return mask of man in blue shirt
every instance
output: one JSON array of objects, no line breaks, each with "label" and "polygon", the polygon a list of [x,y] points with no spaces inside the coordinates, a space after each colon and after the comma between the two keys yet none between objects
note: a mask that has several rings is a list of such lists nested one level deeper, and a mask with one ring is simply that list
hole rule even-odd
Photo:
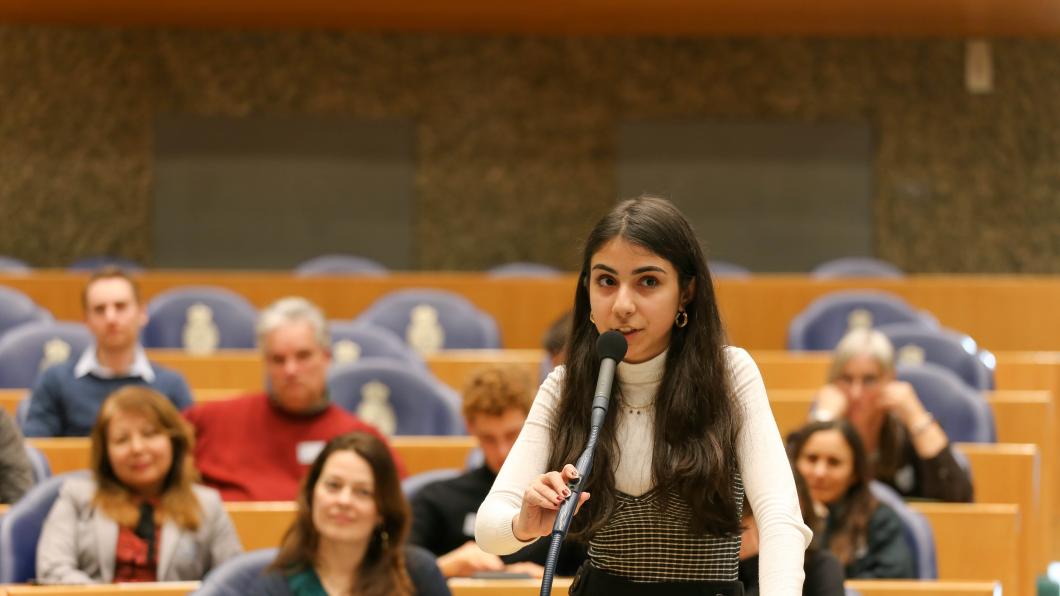
[{"label": "man in blue shirt", "polygon": [[96,340],[76,359],[50,367],[39,378],[33,390],[23,431],[27,437],[68,436],[87,436],[96,419],[99,408],[108,395],[119,388],[129,384],[148,385],[170,399],[181,411],[193,403],[185,379],[180,374],[149,362],[139,340],[140,331],[147,322],[146,308],[141,303],[138,285],[119,268],[107,267],[93,274],[83,290],[82,297],[86,325]]}]

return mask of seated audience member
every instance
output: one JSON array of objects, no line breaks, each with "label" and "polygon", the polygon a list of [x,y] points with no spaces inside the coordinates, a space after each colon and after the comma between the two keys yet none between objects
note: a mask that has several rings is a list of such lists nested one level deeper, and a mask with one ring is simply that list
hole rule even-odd
[{"label": "seated audience member", "polygon": [[875,478],[891,486],[903,496],[933,499],[952,502],[971,502],[973,491],[970,476],[957,462],[945,432],[924,407],[911,384],[895,380],[894,349],[886,335],[871,329],[857,329],[848,333],[837,345],[829,374],[829,383],[818,392],[813,418],[819,420],[845,418],[855,427],[867,451],[872,472]]},{"label": "seated audience member", "polygon": [[796,470],[804,477],[815,509],[823,519],[823,527],[815,528],[814,543],[830,550],[844,566],[847,579],[887,578],[915,578],[915,570],[912,555],[905,540],[903,526],[897,514],[886,505],[878,502],[870,492],[869,484],[871,480],[865,450],[855,429],[845,420],[810,423],[792,435],[789,446]]},{"label": "seated audience member", "polygon": [[15,503],[32,485],[34,480],[31,464],[27,455],[23,437],[13,419],[4,411],[0,409],[0,503],[6,504]]},{"label": "seated audience member", "polygon": [[549,355],[551,365],[553,368],[566,362],[567,352],[567,345],[572,323],[572,313],[568,311],[550,325],[543,338],[542,345]]},{"label": "seated audience member", "polygon": [[187,384],[180,374],[149,362],[139,341],[139,335],[148,318],[136,282],[120,269],[108,267],[93,274],[83,289],[82,300],[86,325],[94,337],[94,342],[76,359],[52,366],[43,372],[33,389],[23,432],[30,437],[71,436],[86,436],[94,424],[101,405],[108,395],[127,385],[147,385],[164,395],[179,409],[187,408],[193,402]]},{"label": "seated audience member", "polygon": [[36,569],[38,582],[73,584],[148,581],[200,581],[207,572],[242,550],[239,539],[216,491],[193,483],[197,475],[190,454],[193,441],[189,426],[166,398],[147,387],[131,386],[122,388],[104,402],[98,420],[91,433],[91,478],[71,478],[63,484],[58,498],[44,523],[37,549]]},{"label": "seated audience member", "polygon": [[284,537],[277,557],[251,592],[262,595],[317,595],[442,596],[450,593],[444,578],[439,571],[432,556],[421,548],[406,545],[409,522],[409,508],[403,496],[395,464],[385,444],[373,434],[351,433],[331,440],[315,459],[299,492],[297,517]]},{"label": "seated audience member", "polygon": [[196,463],[206,484],[219,490],[225,500],[293,500],[297,494],[299,481],[326,441],[350,431],[365,431],[379,434],[377,430],[331,403],[327,394],[327,371],[331,361],[330,344],[325,320],[319,309],[302,298],[284,298],[265,309],[258,320],[258,338],[264,358],[269,390],[239,398],[197,404],[184,413],[196,430]]},{"label": "seated audience member", "polygon": [[[510,367],[492,367],[476,372],[465,389],[463,397],[463,413],[468,430],[478,441],[485,460],[483,465],[454,479],[436,482],[422,488],[412,499],[413,520],[410,541],[438,555],[438,565],[446,577],[469,576],[477,572],[504,570],[542,576],[549,541],[542,540],[514,554],[501,557],[482,551],[474,542],[476,512],[488,493],[496,476],[521,430],[533,399],[533,389],[527,377],[518,370]],[[561,551],[557,575],[574,575],[585,558],[585,549],[580,544],[567,543]]]},{"label": "seated audience member", "polygon": [[[820,548],[818,544],[812,544],[805,553],[804,566],[805,578],[802,591],[803,596],[844,596],[844,570],[836,557],[829,550]],[[743,520],[744,530],[742,536],[740,550],[739,577],[744,586],[744,596],[759,596],[759,548],[757,527],[749,504],[745,497],[743,507]],[[804,521],[806,525],[815,531],[819,531],[820,520],[816,513],[805,481],[797,470],[793,470],[794,477]]]}]

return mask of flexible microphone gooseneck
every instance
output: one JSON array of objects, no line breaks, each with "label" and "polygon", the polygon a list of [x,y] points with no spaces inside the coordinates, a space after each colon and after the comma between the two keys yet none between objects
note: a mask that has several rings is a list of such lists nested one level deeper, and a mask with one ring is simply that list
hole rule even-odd
[{"label": "flexible microphone gooseneck", "polygon": [[597,355],[601,361],[597,382],[592,404],[589,433],[586,446],[575,465],[578,472],[578,478],[567,485],[571,493],[561,505],[552,529],[540,594],[546,596],[551,594],[553,579],[560,549],[577,506],[585,482],[590,472],[594,453],[600,430],[606,416],[615,372],[618,363],[623,359],[628,347],[625,337],[619,332],[613,330],[601,334],[597,341]]}]

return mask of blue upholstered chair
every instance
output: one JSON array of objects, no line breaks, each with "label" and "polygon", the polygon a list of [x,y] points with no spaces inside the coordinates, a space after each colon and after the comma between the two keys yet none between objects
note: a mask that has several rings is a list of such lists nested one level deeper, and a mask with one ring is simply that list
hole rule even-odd
[{"label": "blue upholstered chair", "polygon": [[889,338],[895,349],[897,362],[915,364],[921,362],[928,362],[939,365],[952,371],[973,389],[983,391],[993,389],[993,371],[980,360],[978,348],[975,341],[967,335],[943,328],[932,329],[916,323],[897,323],[879,326],[878,330]]},{"label": "blue upholstered chair", "polygon": [[7,274],[18,274],[30,272],[31,268],[28,264],[21,260],[13,257],[5,256],[0,256],[0,272]]},{"label": "blue upholstered chair", "polygon": [[380,263],[365,257],[341,254],[328,254],[315,257],[298,264],[294,269],[294,275],[303,277],[312,276],[345,276],[349,275],[368,276],[379,276],[388,274],[388,269]]},{"label": "blue upholstered chair", "polygon": [[51,470],[50,465],[45,455],[36,448],[26,442],[25,447],[25,451],[31,467],[33,475],[34,485],[38,485],[51,477]]},{"label": "blue upholstered chair", "polygon": [[419,490],[432,483],[440,481],[452,479],[462,474],[463,470],[452,468],[441,468],[425,471],[405,478],[401,483],[402,490],[407,500],[411,500]]},{"label": "blue upholstered chair", "polygon": [[380,298],[355,320],[390,329],[420,354],[426,354],[442,349],[501,349],[500,337],[495,320],[491,315],[480,310],[461,295],[448,291],[428,289],[409,289],[390,293]]},{"label": "blue upholstered chair", "polygon": [[142,333],[142,344],[148,348],[179,348],[192,353],[209,353],[216,349],[243,349],[254,348],[256,344],[255,329],[257,310],[242,296],[224,288],[197,286],[174,288],[155,296],[147,305],[149,320]]},{"label": "blue upholstered chair", "polygon": [[362,358],[385,358],[426,370],[427,366],[422,357],[403,342],[401,338],[388,329],[371,324],[346,321],[330,321],[328,327],[331,340],[333,364],[345,364],[358,361]]},{"label": "blue upholstered chair", "polygon": [[464,429],[460,414],[460,396],[427,372],[385,359],[364,359],[354,363],[333,366],[329,374],[328,387],[332,402],[372,424],[386,434],[399,435],[442,435],[463,434]]},{"label": "blue upholstered chair", "polygon": [[53,318],[49,311],[39,306],[27,295],[17,290],[4,286],[0,286],[0,335],[22,324],[33,322],[52,321]]},{"label": "blue upholstered chair", "polygon": [[278,553],[277,547],[246,552],[230,559],[208,573],[205,577],[199,589],[192,593],[198,596],[244,596],[252,593],[255,581],[276,557]]},{"label": "blue upholstered chair", "polygon": [[896,512],[904,527],[904,536],[912,554],[918,579],[925,580],[933,580],[938,578],[935,543],[931,526],[923,515],[909,507],[902,499],[900,495],[890,487],[881,482],[873,480],[870,484],[870,490],[875,498],[882,503],[890,507]]},{"label": "blue upholstered chair", "polygon": [[23,324],[0,336],[0,388],[17,388],[32,387],[35,383],[39,373],[49,366],[72,359],[76,360],[93,341],[92,334],[82,325],[77,323],[48,321]]},{"label": "blue upholstered chair", "polygon": [[868,257],[844,257],[821,263],[814,267],[810,273],[811,277],[822,279],[860,277],[885,278],[896,278],[903,277],[904,273],[894,265],[885,261]]},{"label": "blue upholstered chair", "polygon": [[93,271],[110,266],[117,267],[128,273],[139,272],[143,270],[143,266],[135,261],[127,258],[102,255],[97,255],[81,258],[76,260],[68,266],[68,270],[73,271]]},{"label": "blue upholstered chair", "polygon": [[901,365],[897,367],[897,378],[911,384],[926,409],[933,414],[951,442],[975,442],[988,443],[996,441],[996,432],[992,412],[986,400],[976,391],[967,386],[961,379],[948,369],[929,363],[918,365]]},{"label": "blue upholstered chair", "polygon": [[900,298],[888,293],[876,291],[840,291],[821,296],[795,317],[789,325],[787,347],[791,350],[832,350],[839,341],[850,329],[861,326],[874,327],[895,323],[917,323],[930,328],[938,328],[937,320],[928,313],[914,309]]},{"label": "blue upholstered chair", "polygon": [[51,477],[31,489],[0,518],[0,583],[24,583],[35,577],[35,569],[37,544],[44,521],[58,495],[64,481],[73,475],[83,476],[88,472],[80,471]]},{"label": "blue upholstered chair", "polygon": [[512,262],[489,268],[486,273],[489,277],[552,277],[562,274],[560,270],[552,266],[540,263],[530,262]]},{"label": "blue upholstered chair", "polygon": [[711,274],[714,278],[744,278],[752,275],[751,270],[743,266],[732,262],[712,259],[707,263]]}]

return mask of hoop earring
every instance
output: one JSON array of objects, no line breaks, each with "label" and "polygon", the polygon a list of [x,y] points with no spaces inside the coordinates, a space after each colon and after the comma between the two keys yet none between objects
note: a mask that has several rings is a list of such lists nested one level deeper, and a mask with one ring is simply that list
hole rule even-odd
[{"label": "hoop earring", "polygon": [[675,326],[679,328],[684,328],[688,323],[688,316],[687,312],[683,310],[679,310],[675,318]]},{"label": "hoop earring", "polygon": [[590,311],[589,319],[591,323],[595,324],[594,314],[591,312]]},{"label": "hoop earring", "polygon": [[381,550],[386,552],[389,548],[389,536],[387,530],[380,529],[380,534]]}]

